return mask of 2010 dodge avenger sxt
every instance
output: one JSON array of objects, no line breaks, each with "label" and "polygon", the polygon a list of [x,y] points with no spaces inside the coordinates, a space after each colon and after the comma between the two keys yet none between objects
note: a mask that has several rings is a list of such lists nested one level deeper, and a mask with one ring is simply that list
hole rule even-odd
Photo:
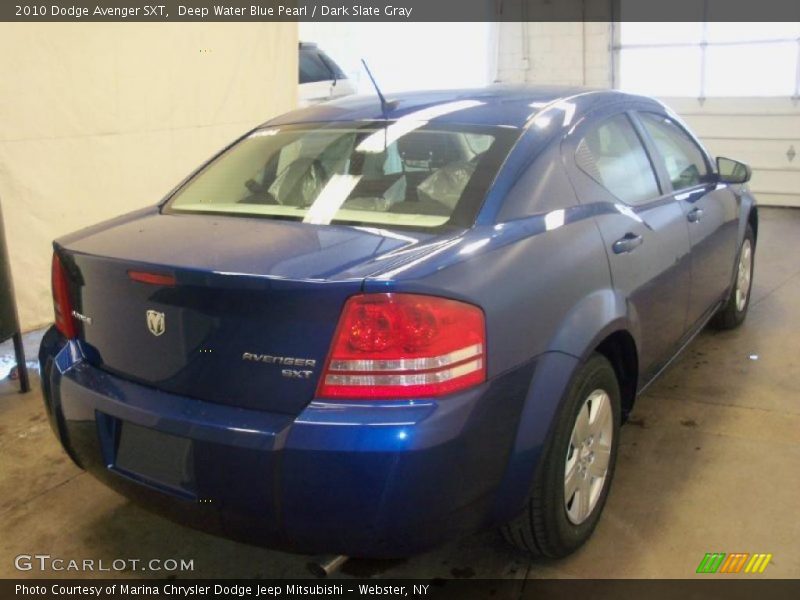
[{"label": "2010 dodge avenger sxt", "polygon": [[747,312],[758,223],[746,165],[723,157],[714,162],[681,121],[656,100],[610,91],[493,87],[480,90],[402,94],[381,102],[369,97],[347,99],[278,117],[241,137],[183,182],[159,204],[56,240],[52,274],[56,321],[40,347],[46,408],[57,436],[74,461],[110,487],[180,522],[257,543],[304,552],[379,557],[408,555],[486,525],[500,525],[510,542],[537,555],[563,557],[587,541],[600,516],[614,472],[619,428],[640,392],[708,322],[727,329],[741,323]]}]

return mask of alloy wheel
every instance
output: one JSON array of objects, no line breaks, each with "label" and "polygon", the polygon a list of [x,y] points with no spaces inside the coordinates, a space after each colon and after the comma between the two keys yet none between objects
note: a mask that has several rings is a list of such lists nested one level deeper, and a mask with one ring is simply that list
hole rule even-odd
[{"label": "alloy wheel", "polygon": [[750,289],[750,283],[752,271],[752,263],[753,257],[751,240],[745,239],[741,249],[737,275],[737,280],[735,294],[736,307],[738,312],[742,312],[746,306]]},{"label": "alloy wheel", "polygon": [[597,389],[588,395],[577,415],[571,435],[565,463],[564,488],[564,502],[567,515],[570,521],[576,525],[583,523],[593,511],[602,492],[608,472],[613,434],[613,419],[610,396],[605,390]]}]

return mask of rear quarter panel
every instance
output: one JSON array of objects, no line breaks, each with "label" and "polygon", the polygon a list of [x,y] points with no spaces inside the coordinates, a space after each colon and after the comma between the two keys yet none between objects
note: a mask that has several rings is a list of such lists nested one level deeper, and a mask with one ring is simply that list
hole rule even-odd
[{"label": "rear quarter panel", "polygon": [[[582,358],[597,336],[610,327],[619,327],[627,317],[624,299],[618,297],[613,290],[604,244],[594,220],[591,206],[581,206],[566,175],[560,151],[560,135],[548,135],[543,147],[530,140],[538,135],[528,131],[520,139],[493,187],[475,226],[463,235],[423,257],[365,280],[365,291],[401,291],[453,297],[480,306],[486,314],[489,377],[494,377],[545,352],[562,352]],[[492,196],[503,189],[505,201],[498,204]],[[487,213],[496,215],[488,224]]]},{"label": "rear quarter panel", "polygon": [[410,265],[408,276],[395,272],[365,281],[365,291],[400,291],[454,297],[480,306],[486,314],[489,377],[494,377],[546,351],[557,351],[580,356],[595,334],[589,330],[603,328],[593,324],[585,308],[600,322],[612,317],[616,301],[611,290],[608,264],[597,229],[589,213],[576,210],[572,213],[574,221],[547,231],[547,215],[539,215],[489,227],[475,228],[440,255],[431,257],[422,264]]},{"label": "rear quarter panel", "polygon": [[[511,155],[506,163],[516,165],[508,180],[496,182],[491,194],[502,188],[508,204],[490,204],[483,208],[498,215],[488,224],[486,214],[479,215],[478,225],[440,250],[422,259],[365,280],[365,291],[400,291],[447,296],[473,303],[485,310],[487,330],[487,373],[491,379],[527,363],[533,365],[531,381],[517,417],[511,454],[486,521],[494,524],[509,519],[524,506],[541,452],[576,368],[605,336],[618,329],[637,330],[635,315],[629,315],[625,301],[612,287],[608,261],[591,206],[581,206],[564,171],[560,150],[561,136],[552,136],[545,148],[538,149],[533,160]],[[532,144],[519,143],[516,150],[531,151]]]}]

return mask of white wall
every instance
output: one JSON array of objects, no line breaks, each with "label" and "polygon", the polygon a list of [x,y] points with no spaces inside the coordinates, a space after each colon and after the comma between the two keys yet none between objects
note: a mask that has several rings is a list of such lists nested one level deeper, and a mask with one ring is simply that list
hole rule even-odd
[{"label": "white wall", "polygon": [[503,82],[585,86],[597,88],[611,87],[611,55],[610,51],[611,27],[609,23],[599,22],[517,22],[513,23],[501,23],[499,32],[498,79]]},{"label": "white wall", "polygon": [[52,321],[49,274],[53,238],[157,201],[198,164],[236,136],[272,116],[295,107],[297,88],[297,25],[293,23],[190,24],[186,23],[49,23],[45,24],[1,23],[0,30],[0,193],[21,323],[26,331]]}]

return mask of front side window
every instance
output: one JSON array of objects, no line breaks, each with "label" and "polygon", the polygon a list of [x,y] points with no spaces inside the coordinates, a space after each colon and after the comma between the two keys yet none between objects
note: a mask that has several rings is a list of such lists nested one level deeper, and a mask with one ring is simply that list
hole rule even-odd
[{"label": "front side window", "polygon": [[674,192],[695,186],[708,181],[710,172],[703,153],[684,131],[666,117],[652,113],[642,113],[641,118],[644,125],[659,152],[663,158]]},{"label": "front side window", "polygon": [[641,204],[660,195],[656,177],[646,152],[627,115],[619,115],[605,121],[586,135],[579,144],[576,154],[576,161],[579,167],[618,199],[628,204]]},{"label": "front side window", "polygon": [[471,225],[485,194],[517,135],[514,130],[477,126],[435,126],[423,121],[399,121],[373,123],[337,123],[281,126],[258,130],[232,147],[207,166],[174,195],[166,209],[175,212],[210,212],[249,215],[296,220],[317,224],[341,223],[382,225],[416,228],[431,228],[450,224],[464,226]]}]

